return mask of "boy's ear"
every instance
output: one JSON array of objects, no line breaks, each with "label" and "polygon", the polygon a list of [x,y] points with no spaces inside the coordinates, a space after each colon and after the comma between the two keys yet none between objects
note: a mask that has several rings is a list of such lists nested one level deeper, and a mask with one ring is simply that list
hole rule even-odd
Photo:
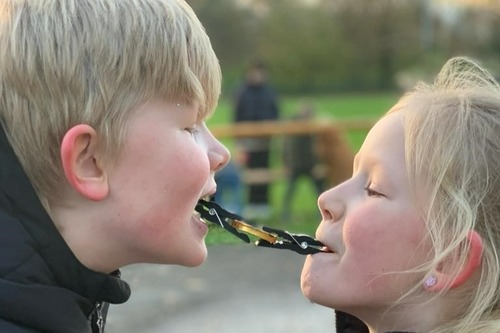
[{"label": "boy's ear", "polygon": [[97,135],[95,131],[90,125],[80,124],[69,129],[64,136],[62,140],[60,150],[63,169],[66,177],[70,185],[79,193],[83,196],[91,200],[98,201],[103,199],[108,195],[109,189],[107,175],[105,171],[101,166],[101,162],[97,153]]},{"label": "boy's ear", "polygon": [[426,287],[427,290],[432,291],[439,291],[446,287],[450,288],[450,289],[458,287],[467,281],[481,264],[482,255],[483,249],[482,240],[478,233],[474,230],[470,230],[467,236],[467,240],[469,243],[468,253],[467,258],[464,264],[457,273],[450,274],[439,270],[435,272],[436,282],[433,286]]}]

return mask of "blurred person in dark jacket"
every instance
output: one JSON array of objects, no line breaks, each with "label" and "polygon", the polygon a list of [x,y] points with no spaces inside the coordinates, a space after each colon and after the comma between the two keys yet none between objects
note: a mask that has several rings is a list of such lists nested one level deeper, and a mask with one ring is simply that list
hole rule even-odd
[{"label": "blurred person in dark jacket", "polygon": [[[277,95],[268,83],[267,73],[267,69],[264,63],[259,60],[252,61],[246,71],[246,76],[244,84],[238,93],[235,100],[235,107],[234,120],[236,123],[245,122],[259,122],[279,119],[279,111]],[[250,170],[255,169],[269,169],[271,145],[271,139],[268,137],[250,137],[248,138],[240,139],[238,143],[240,149],[246,153],[247,159],[246,168]],[[270,214],[269,199],[269,185],[266,181],[260,183],[250,184],[248,187],[248,204],[246,208],[246,216],[253,218],[266,217]]]},{"label": "blurred person in dark jacket", "polygon": [[244,187],[241,167],[246,164],[246,155],[235,148],[232,152],[232,158],[222,169],[216,172],[215,176],[215,180],[217,184],[217,190],[214,196],[214,200],[229,211],[238,215],[242,215],[244,204],[244,195],[243,191]]},{"label": "blurred person in dark jacket", "polygon": [[[283,160],[287,175],[286,180],[286,187],[282,209],[282,217],[283,221],[287,221],[291,217],[293,199],[297,187],[297,183],[302,179],[307,179],[311,181],[318,196],[323,190],[323,184],[324,180],[320,170],[320,162],[316,151],[315,138],[314,134],[302,134],[292,135],[285,137],[283,145]],[[295,121],[305,121],[312,120],[315,115],[314,107],[312,103],[304,102],[292,119]]]}]

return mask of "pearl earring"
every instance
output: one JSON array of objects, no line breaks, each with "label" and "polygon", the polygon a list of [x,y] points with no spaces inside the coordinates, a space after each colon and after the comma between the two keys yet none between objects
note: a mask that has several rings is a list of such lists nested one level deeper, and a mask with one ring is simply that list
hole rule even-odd
[{"label": "pearl earring", "polygon": [[432,287],[437,284],[437,279],[436,277],[431,275],[426,278],[423,283],[424,285],[424,287],[428,288]]}]

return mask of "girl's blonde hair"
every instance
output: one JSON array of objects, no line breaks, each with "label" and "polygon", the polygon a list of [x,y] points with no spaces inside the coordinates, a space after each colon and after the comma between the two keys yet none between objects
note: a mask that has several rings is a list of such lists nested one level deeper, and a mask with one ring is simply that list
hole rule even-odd
[{"label": "girl's blonde hair", "polygon": [[189,6],[181,0],[2,0],[0,6],[0,120],[15,152],[32,183],[42,200],[55,200],[65,181],[61,167],[59,150],[62,138],[68,129],[79,123],[89,124],[98,132],[102,156],[111,161],[120,152],[126,128],[125,124],[131,112],[151,98],[161,98],[180,103],[197,103],[200,107],[200,117],[204,117],[215,109],[220,93],[221,81],[220,66],[203,27]]},{"label": "girl's blonde hair", "polygon": [[481,236],[484,249],[479,273],[459,296],[460,302],[452,305],[459,310],[461,317],[455,321],[446,323],[432,332],[500,332],[500,101],[500,87],[493,77],[472,60],[461,57],[448,60],[432,85],[419,84],[414,91],[404,96],[393,110],[405,108],[405,145],[407,169],[417,199],[424,191],[426,195],[423,215],[434,250],[433,260],[423,269],[428,273],[445,262],[454,264],[444,269],[452,269],[464,264],[467,257],[469,244],[467,235],[473,229]]}]

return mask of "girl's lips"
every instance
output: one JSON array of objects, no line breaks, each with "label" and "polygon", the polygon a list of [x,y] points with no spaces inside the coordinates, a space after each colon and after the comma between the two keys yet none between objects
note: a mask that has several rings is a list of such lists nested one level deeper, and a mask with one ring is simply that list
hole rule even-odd
[{"label": "girl's lips", "polygon": [[323,246],[321,249],[322,252],[327,253],[335,253],[335,251],[331,250],[332,249],[326,246]]},{"label": "girl's lips", "polygon": [[324,252],[327,253],[337,253],[337,251],[335,251],[333,246],[327,242],[323,241],[321,238],[317,238],[317,240],[321,242],[323,245],[324,246],[320,249]]}]

